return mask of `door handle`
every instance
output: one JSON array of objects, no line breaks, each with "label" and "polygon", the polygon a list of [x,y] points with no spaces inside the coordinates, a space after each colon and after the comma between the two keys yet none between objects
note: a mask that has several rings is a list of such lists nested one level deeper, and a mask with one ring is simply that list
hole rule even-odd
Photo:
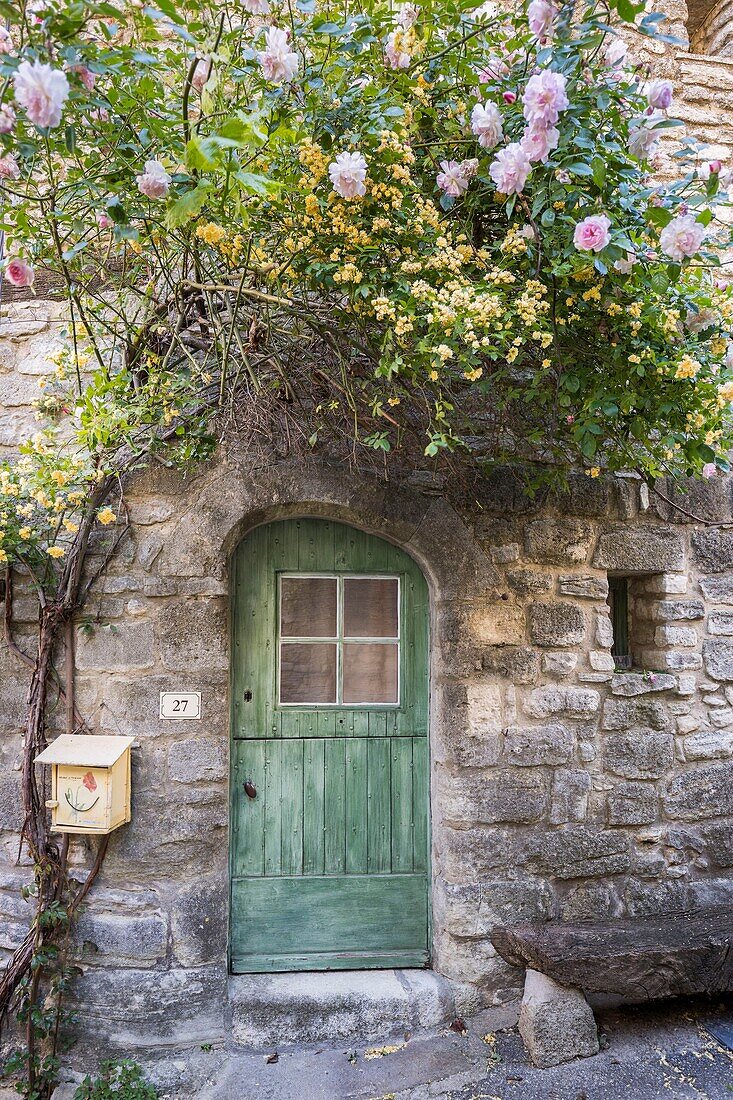
[{"label": "door handle", "polygon": [[244,790],[247,795],[249,799],[255,799],[257,795],[257,791],[254,784],[251,780],[247,780],[244,784]]}]

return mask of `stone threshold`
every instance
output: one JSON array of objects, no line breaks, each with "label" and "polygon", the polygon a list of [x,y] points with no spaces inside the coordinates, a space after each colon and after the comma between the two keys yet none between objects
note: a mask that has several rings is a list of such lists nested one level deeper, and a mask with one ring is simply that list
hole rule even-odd
[{"label": "stone threshold", "polygon": [[229,976],[229,991],[232,1041],[239,1046],[254,1051],[339,1040],[369,1041],[386,1039],[425,1029],[438,1028],[450,1023],[455,1016],[455,1001],[451,983],[433,971],[414,969],[390,969],[386,970],[285,973]]}]

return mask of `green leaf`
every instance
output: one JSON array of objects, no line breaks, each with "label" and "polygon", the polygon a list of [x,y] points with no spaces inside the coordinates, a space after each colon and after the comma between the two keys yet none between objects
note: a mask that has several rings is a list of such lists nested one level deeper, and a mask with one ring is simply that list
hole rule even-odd
[{"label": "green leaf", "polygon": [[591,163],[592,174],[594,182],[599,188],[602,188],[606,179],[606,164],[600,157],[594,157]]},{"label": "green leaf", "polygon": [[585,177],[593,177],[593,171],[589,164],[582,162],[574,162],[567,166],[566,165],[566,170],[572,174]]},{"label": "green leaf", "polygon": [[661,228],[665,227],[672,219],[674,215],[670,209],[660,206],[655,206],[651,205],[646,208],[645,215],[646,220]]},{"label": "green leaf", "polygon": [[210,171],[216,167],[216,147],[209,138],[201,138],[195,135],[186,143],[184,161],[188,168],[195,171]]},{"label": "green leaf", "polygon": [[156,20],[167,18],[180,25],[186,22],[179,13],[175,4],[170,0],[156,0],[156,6],[146,5],[143,9],[143,14],[149,18]]},{"label": "green leaf", "polygon": [[707,227],[713,219],[713,213],[710,209],[706,209],[699,213],[696,219],[697,222]]},{"label": "green leaf", "polygon": [[73,155],[76,148],[76,131],[74,125],[70,125],[65,128],[65,142],[68,152]]},{"label": "green leaf", "polygon": [[169,205],[166,214],[166,225],[170,228],[177,228],[187,223],[199,214],[204,205],[213,186],[212,181],[199,181],[196,187],[179,196]]},{"label": "green leaf", "polygon": [[670,281],[668,275],[663,271],[660,270],[655,272],[651,277],[651,285],[656,292],[661,295],[667,291]]},{"label": "green leaf", "polygon": [[268,177],[258,174],[246,171],[238,171],[235,175],[235,177],[241,185],[243,189],[249,193],[257,195],[261,197],[271,197],[277,194],[283,185]]}]

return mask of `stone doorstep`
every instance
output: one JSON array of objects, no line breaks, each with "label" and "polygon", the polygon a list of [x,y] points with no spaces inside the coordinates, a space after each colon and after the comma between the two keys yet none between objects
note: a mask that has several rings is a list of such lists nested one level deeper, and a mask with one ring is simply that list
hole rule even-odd
[{"label": "stone doorstep", "polygon": [[345,1039],[360,1043],[447,1025],[455,1017],[455,1003],[450,983],[432,970],[343,971],[240,975],[229,978],[229,997],[232,1020],[231,1032],[234,1043],[253,1051]]}]

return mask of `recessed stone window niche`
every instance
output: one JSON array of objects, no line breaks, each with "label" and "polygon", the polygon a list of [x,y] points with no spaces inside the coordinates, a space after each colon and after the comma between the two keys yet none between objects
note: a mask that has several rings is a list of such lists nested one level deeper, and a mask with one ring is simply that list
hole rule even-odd
[{"label": "recessed stone window niche", "polygon": [[696,670],[701,666],[699,651],[701,642],[696,624],[703,618],[704,610],[701,600],[685,598],[687,580],[683,574],[625,574],[608,572],[608,598],[613,638],[611,651],[616,671],[674,672]]}]

